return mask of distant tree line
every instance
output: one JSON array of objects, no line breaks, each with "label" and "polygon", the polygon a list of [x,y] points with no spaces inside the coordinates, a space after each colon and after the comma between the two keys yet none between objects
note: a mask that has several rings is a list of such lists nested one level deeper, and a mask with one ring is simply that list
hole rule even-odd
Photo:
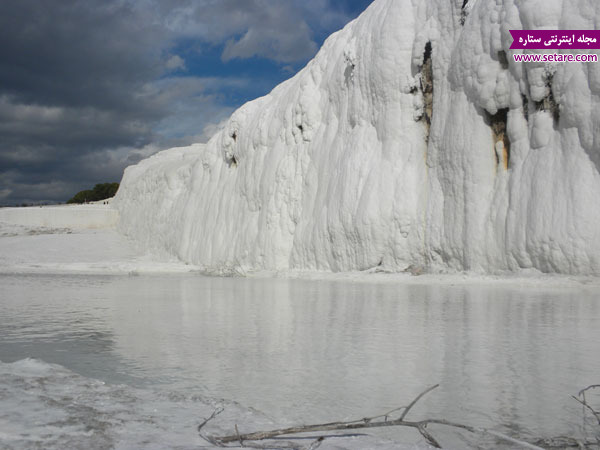
[{"label": "distant tree line", "polygon": [[67,201],[68,204],[77,203],[84,203],[98,201],[106,199],[113,197],[116,193],[119,187],[119,183],[113,182],[115,183],[108,183],[96,184],[93,189],[89,190],[84,190],[77,193],[77,194]]},{"label": "distant tree line", "polygon": [[46,201],[44,202],[37,202],[25,203],[27,202],[12,204],[0,204],[0,208],[7,208],[24,207],[45,206],[52,205],[53,203]]}]

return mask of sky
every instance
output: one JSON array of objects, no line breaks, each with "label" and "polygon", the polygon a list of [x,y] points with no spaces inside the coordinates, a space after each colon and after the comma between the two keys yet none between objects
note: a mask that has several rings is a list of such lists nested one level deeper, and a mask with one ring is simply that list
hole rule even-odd
[{"label": "sky", "polygon": [[360,14],[373,0],[1,0],[0,6],[0,205],[64,202],[80,190],[90,188],[97,183],[120,181],[124,168],[162,149],[206,141],[235,109],[247,101],[268,93],[271,89],[300,70],[317,52],[326,37]]}]

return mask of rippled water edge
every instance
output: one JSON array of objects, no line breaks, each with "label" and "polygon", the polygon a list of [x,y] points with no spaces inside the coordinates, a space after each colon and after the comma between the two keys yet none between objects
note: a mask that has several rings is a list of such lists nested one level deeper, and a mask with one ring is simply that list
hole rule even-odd
[{"label": "rippled water edge", "polygon": [[[376,414],[404,404],[429,385],[441,382],[442,387],[420,402],[413,418],[436,417],[487,427],[527,439],[563,434],[582,435],[581,409],[569,396],[596,379],[600,362],[593,356],[600,352],[600,304],[597,290],[512,286],[504,284],[474,285],[407,285],[315,280],[219,278],[195,276],[146,276],[22,274],[0,276],[2,288],[0,315],[0,358],[25,372],[3,387],[0,402],[8,401],[0,428],[2,445],[12,448],[110,448],[124,441],[123,448],[148,448],[156,439],[144,426],[171,427],[192,440],[156,441],[168,448],[203,445],[195,432],[199,414],[209,415],[217,398],[227,397],[233,418],[214,425],[229,434],[236,422],[247,431],[310,422],[351,419]],[[87,417],[59,388],[68,384],[71,376],[80,380],[70,390],[81,393],[84,405],[121,403],[119,392],[134,392],[130,410],[116,409],[117,423],[109,422],[114,413],[93,407]],[[475,437],[457,438],[452,432],[435,431],[447,448],[497,448],[501,443]],[[45,418],[44,407],[58,407],[57,419],[39,424],[47,429],[41,444],[39,433],[20,429],[20,403],[28,416]],[[411,430],[373,432],[376,448],[386,448],[390,441],[422,445],[422,439]],[[60,364],[50,375],[24,385],[18,380],[32,371],[22,360],[27,357]],[[365,437],[327,443],[332,448],[365,448]],[[122,436],[140,428],[149,437],[122,441]],[[93,400],[85,399],[98,379],[106,383]],[[186,413],[176,420],[186,426],[171,425],[169,412],[175,409]],[[37,385],[57,385],[48,396],[35,390]],[[164,403],[172,397],[194,399],[182,405]],[[23,443],[15,435],[25,436]]]}]

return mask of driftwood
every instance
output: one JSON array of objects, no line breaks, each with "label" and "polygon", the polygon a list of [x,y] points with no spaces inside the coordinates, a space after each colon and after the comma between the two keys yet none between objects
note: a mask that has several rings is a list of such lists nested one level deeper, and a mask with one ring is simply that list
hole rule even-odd
[{"label": "driftwood", "polygon": [[[514,446],[529,449],[540,450],[557,448],[600,449],[600,435],[593,439],[579,439],[568,436],[563,436],[541,439],[533,443],[526,442],[496,431],[462,424],[441,419],[427,419],[419,421],[410,421],[405,419],[413,407],[427,394],[440,386],[435,385],[420,393],[408,406],[396,408],[383,414],[352,421],[343,421],[301,426],[242,434],[235,424],[235,434],[226,436],[214,436],[203,433],[204,427],[224,410],[221,408],[216,410],[197,427],[202,438],[217,447],[225,448],[242,447],[264,449],[276,449],[314,450],[318,448],[325,439],[333,436],[321,436],[312,441],[307,447],[294,442],[281,441],[279,437],[306,433],[335,431],[346,431],[396,426],[402,426],[416,429],[425,439],[429,444],[437,448],[441,448],[440,444],[432,435],[428,429],[428,425],[441,425],[457,428],[473,433],[486,434],[510,443]],[[600,388],[600,385],[590,385],[579,392],[577,397],[571,396],[584,407],[584,413],[590,411],[600,426],[600,412],[596,411],[587,401],[586,394],[589,390]],[[392,420],[392,415],[402,411],[398,418]],[[337,437],[352,436],[357,434],[338,434]],[[267,441],[268,439],[274,442],[261,444],[256,441]],[[315,439],[305,437],[302,439]]]},{"label": "driftwood", "polygon": [[[279,441],[275,444],[257,444],[256,441],[273,440],[283,436],[304,433],[335,431],[345,431],[397,426],[407,427],[416,429],[425,439],[429,444],[437,448],[441,448],[440,444],[432,435],[427,428],[431,424],[458,428],[473,433],[487,434],[511,443],[522,448],[537,450],[544,450],[542,447],[517,439],[496,431],[466,425],[441,419],[427,419],[419,421],[409,421],[404,419],[421,398],[438,387],[440,385],[435,385],[420,393],[408,406],[397,408],[378,416],[368,417],[353,421],[343,421],[301,426],[243,434],[239,432],[236,424],[235,428],[236,434],[225,436],[213,436],[203,433],[203,429],[207,423],[221,413],[222,409],[216,411],[198,427],[199,435],[206,441],[218,447],[227,448],[232,446],[226,444],[237,443],[236,447],[243,447],[267,449],[279,449],[284,448],[314,450],[319,446],[327,436],[321,436],[307,447],[303,447],[296,443]],[[402,410],[401,415],[395,419],[390,419],[391,415]]]}]

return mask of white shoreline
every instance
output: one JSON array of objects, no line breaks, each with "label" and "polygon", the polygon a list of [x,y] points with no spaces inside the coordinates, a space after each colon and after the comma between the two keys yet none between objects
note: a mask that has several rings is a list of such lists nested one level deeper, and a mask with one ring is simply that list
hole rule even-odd
[{"label": "white shoreline", "polygon": [[[268,278],[361,283],[426,285],[486,285],[493,284],[540,288],[600,288],[600,277],[547,274],[534,270],[526,270],[516,273],[483,274],[466,272],[413,275],[409,273],[386,272],[377,268],[366,271],[336,272],[301,270],[282,271],[248,270],[242,267],[226,267],[216,271],[167,258],[163,255],[151,255],[138,248],[135,242],[119,233],[115,229],[118,212],[109,204],[98,204],[11,208],[0,208],[0,274],[83,274],[132,275],[154,274],[175,275],[235,276],[253,278]],[[45,220],[50,216],[54,216],[53,220]]]},{"label": "white shoreline", "polygon": [[76,205],[55,205],[32,207],[10,207],[0,208],[0,222],[16,225],[35,227],[65,228],[80,229],[91,229],[114,228],[117,224],[119,220],[119,214],[117,210],[110,206],[110,202],[106,204],[102,202],[95,202],[95,203]]}]

